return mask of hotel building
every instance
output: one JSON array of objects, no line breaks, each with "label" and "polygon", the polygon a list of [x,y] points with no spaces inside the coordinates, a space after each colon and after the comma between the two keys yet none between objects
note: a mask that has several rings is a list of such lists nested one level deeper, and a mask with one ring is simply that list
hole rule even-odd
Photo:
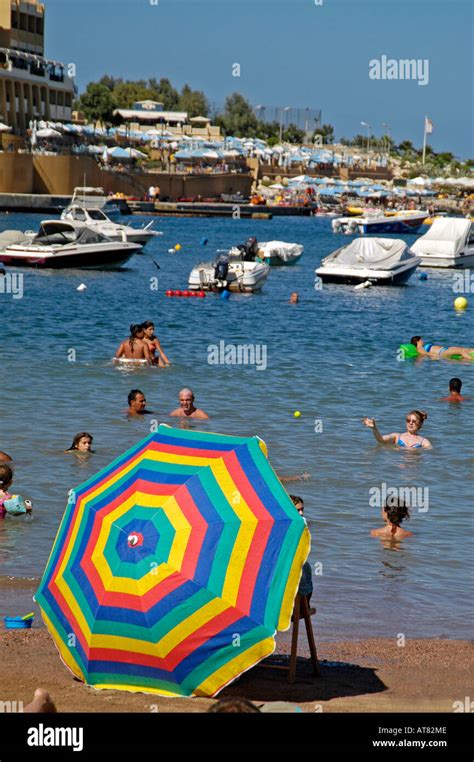
[{"label": "hotel building", "polygon": [[73,79],[69,76],[66,65],[44,57],[45,6],[37,0],[0,0],[0,120],[13,128],[13,132],[24,133],[32,119],[41,119],[55,121],[71,121],[73,100],[75,96],[75,87]]}]

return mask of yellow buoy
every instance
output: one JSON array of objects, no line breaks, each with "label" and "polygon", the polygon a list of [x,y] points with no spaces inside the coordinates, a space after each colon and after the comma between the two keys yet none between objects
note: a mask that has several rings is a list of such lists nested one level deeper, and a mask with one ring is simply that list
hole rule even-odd
[{"label": "yellow buoy", "polygon": [[181,245],[180,244],[176,244],[174,248],[175,248],[176,251],[179,251],[181,249]]},{"label": "yellow buoy", "polygon": [[299,411],[295,411],[293,415],[294,415],[295,418],[297,418],[301,417],[301,412]]},{"label": "yellow buoy", "polygon": [[468,301],[466,297],[460,296],[454,300],[454,308],[457,310],[464,310],[466,309],[468,305]]}]

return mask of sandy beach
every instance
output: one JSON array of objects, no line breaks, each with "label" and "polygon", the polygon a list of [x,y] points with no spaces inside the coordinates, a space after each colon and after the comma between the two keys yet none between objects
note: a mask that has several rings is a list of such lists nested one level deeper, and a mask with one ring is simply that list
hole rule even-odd
[{"label": "sandy beach", "polygon": [[[258,706],[268,702],[284,701],[296,703],[304,712],[453,712],[453,701],[462,701],[473,692],[470,675],[474,666],[474,647],[469,641],[428,639],[407,641],[405,647],[398,647],[394,639],[367,639],[347,642],[325,642],[317,645],[321,666],[321,678],[312,678],[309,660],[299,656],[297,681],[293,686],[286,683],[286,673],[279,670],[256,667],[222,692],[219,697],[240,696],[248,698]],[[0,671],[1,699],[26,703],[31,700],[35,688],[40,686],[50,691],[59,712],[205,712],[215,700],[202,698],[182,699],[167,699],[152,695],[129,693],[109,690],[97,691],[75,680],[60,660],[49,634],[44,629],[26,632],[3,632],[0,636],[0,648],[3,655]],[[285,663],[286,642],[279,640],[274,663]],[[300,653],[304,654],[302,641]]]}]

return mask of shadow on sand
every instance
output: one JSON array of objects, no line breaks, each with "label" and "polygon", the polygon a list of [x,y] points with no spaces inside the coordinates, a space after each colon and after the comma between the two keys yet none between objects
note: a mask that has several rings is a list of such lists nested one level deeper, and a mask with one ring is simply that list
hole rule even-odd
[{"label": "shadow on sand", "polygon": [[[220,699],[236,696],[244,697],[254,702],[281,701],[297,702],[324,701],[335,698],[382,692],[388,689],[376,674],[375,669],[342,662],[320,662],[320,677],[313,676],[311,660],[298,656],[296,679],[294,684],[288,684],[286,670],[274,669],[259,665],[242,675],[240,679],[223,690],[219,695]],[[289,664],[289,656],[271,656],[262,664],[285,666]]]}]

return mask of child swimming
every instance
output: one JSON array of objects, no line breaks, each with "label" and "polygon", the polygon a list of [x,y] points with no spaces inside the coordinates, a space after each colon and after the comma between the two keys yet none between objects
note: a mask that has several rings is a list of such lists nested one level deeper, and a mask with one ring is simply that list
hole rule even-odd
[{"label": "child swimming", "polygon": [[410,519],[409,509],[405,505],[403,500],[390,499],[389,504],[385,504],[382,511],[382,516],[386,524],[384,527],[371,530],[371,536],[392,540],[399,540],[413,535],[413,533],[403,529],[400,526],[404,519]]},{"label": "child swimming", "polygon": [[93,436],[87,432],[81,432],[75,435],[71,447],[65,453],[74,452],[89,453],[93,453],[92,446],[93,440]]},{"label": "child swimming", "polygon": [[[8,500],[12,499],[12,495],[7,492],[13,482],[13,474],[12,470],[8,465],[0,464],[0,519],[6,518],[7,510],[4,504]],[[25,501],[26,509],[27,513],[31,513],[32,509],[30,501]]]}]

